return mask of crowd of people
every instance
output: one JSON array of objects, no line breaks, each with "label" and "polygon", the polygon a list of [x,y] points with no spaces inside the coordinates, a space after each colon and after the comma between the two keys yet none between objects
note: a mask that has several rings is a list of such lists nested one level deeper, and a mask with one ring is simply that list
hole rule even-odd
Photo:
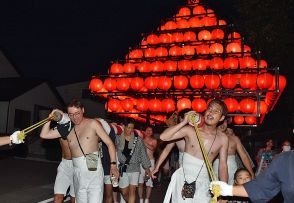
[{"label": "crowd of people", "polygon": [[[197,113],[187,109],[168,115],[166,129],[160,133],[160,140],[154,138],[153,126],[145,126],[144,130],[135,129],[135,122],[131,120],[126,120],[122,123],[108,122],[101,118],[90,119],[84,116],[84,106],[79,100],[73,99],[67,106],[67,113],[55,108],[48,116],[54,119],[43,125],[40,135],[42,139],[58,139],[62,150],[62,159],[58,167],[54,188],[54,203],[62,203],[69,189],[69,194],[72,202],[83,203],[101,202],[112,203],[122,202],[135,203],[138,195],[140,203],[149,203],[155,180],[169,155],[173,149],[177,148],[178,156],[176,169],[172,175],[164,199],[164,203],[197,202],[201,203],[210,202],[212,195],[211,187],[217,184],[221,190],[220,201],[226,201],[231,203],[242,202],[264,202],[273,198],[281,189],[286,203],[294,199],[294,175],[291,169],[294,164],[294,155],[291,149],[291,144],[287,139],[283,142],[280,155],[273,150],[273,140],[267,139],[266,146],[258,151],[256,158],[257,167],[255,174],[253,162],[239,138],[228,125],[227,112],[227,107],[221,100],[215,99],[210,101],[203,115]],[[213,166],[213,170],[219,181],[211,181],[200,145],[199,139],[201,139],[209,161]],[[23,141],[18,137],[19,131],[15,131],[11,136],[0,137],[0,145],[13,144],[19,144]],[[164,147],[158,157],[154,156],[163,141]],[[195,122],[191,123],[191,113],[196,118]],[[244,167],[238,166],[238,158]],[[280,173],[278,167],[282,168]]]}]

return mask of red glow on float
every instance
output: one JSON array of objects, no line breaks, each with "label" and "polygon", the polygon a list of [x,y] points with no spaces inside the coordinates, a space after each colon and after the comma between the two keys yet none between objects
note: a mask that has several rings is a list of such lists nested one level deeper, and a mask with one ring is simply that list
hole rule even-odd
[{"label": "red glow on float", "polygon": [[186,98],[181,98],[183,99],[179,99],[177,102],[177,107],[178,111],[180,111],[184,109],[191,109],[191,103],[190,99]]},{"label": "red glow on float", "polygon": [[197,98],[192,101],[192,105],[191,105],[193,110],[197,112],[204,112],[207,106],[206,102],[205,100],[200,98]]},{"label": "red glow on float", "polygon": [[89,88],[92,92],[96,92],[100,91],[103,87],[103,83],[102,80],[101,80],[97,78],[94,78],[90,81]]},{"label": "red glow on float", "polygon": [[203,88],[205,83],[204,81],[204,77],[201,75],[193,75],[190,79],[190,86],[194,89],[199,89]]},{"label": "red glow on float", "polygon": [[174,87],[177,89],[186,89],[188,85],[188,80],[186,76],[181,76],[181,75],[179,76],[174,76]]}]

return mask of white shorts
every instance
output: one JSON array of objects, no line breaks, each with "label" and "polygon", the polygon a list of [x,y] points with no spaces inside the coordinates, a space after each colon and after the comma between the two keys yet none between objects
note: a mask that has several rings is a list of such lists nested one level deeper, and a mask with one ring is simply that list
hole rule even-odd
[{"label": "white shorts", "polygon": [[69,160],[62,158],[62,160],[59,165],[57,169],[57,173],[54,186],[54,194],[61,194],[66,195],[68,189],[70,186],[70,191],[69,193],[71,197],[75,197],[73,181],[73,167],[72,160]]},{"label": "white shorts", "polygon": [[[142,166],[141,164],[140,166],[141,170],[139,178],[139,184],[143,184],[145,181],[144,182],[145,174],[145,170]],[[150,179],[145,183],[147,185],[145,186],[152,187],[153,187],[153,183],[152,178],[148,178]],[[150,171],[153,171],[155,163],[155,160],[150,160],[151,164]]]},{"label": "white shorts", "polygon": [[86,160],[84,156],[80,156],[82,157],[73,158],[74,178],[73,182],[74,182],[75,191],[76,197],[76,202],[79,203],[102,203],[103,199],[104,185],[102,180],[103,180],[104,175],[100,157],[98,160],[98,164],[97,169],[96,171],[89,171],[86,164]]},{"label": "white shorts", "polygon": [[133,185],[137,186],[138,185],[139,177],[139,172],[135,172],[127,173],[124,172],[122,177],[120,177],[119,182],[119,187],[121,188],[125,188],[129,186],[129,185]]}]

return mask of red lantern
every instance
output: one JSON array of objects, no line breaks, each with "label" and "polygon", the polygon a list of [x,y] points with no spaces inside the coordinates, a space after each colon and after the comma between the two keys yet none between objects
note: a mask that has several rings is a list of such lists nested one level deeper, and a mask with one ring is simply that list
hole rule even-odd
[{"label": "red lantern", "polygon": [[170,60],[164,62],[164,70],[167,71],[176,71],[177,69],[177,62],[175,61],[168,61]]},{"label": "red lantern", "polygon": [[156,50],[153,48],[148,48],[144,50],[144,56],[147,58],[151,57],[155,57],[156,55]]},{"label": "red lantern", "polygon": [[177,33],[173,33],[172,36],[172,42],[183,42],[184,37],[182,33],[176,32]]},{"label": "red lantern", "polygon": [[193,89],[200,89],[204,87],[204,77],[201,75],[193,75],[190,79],[190,84]]},{"label": "red lantern", "polygon": [[119,74],[123,73],[124,69],[122,65],[119,63],[113,63],[110,68],[110,73],[113,74]]},{"label": "red lantern", "polygon": [[[268,106],[265,101],[259,101],[259,113],[262,114],[266,114],[268,109]],[[257,110],[258,101],[256,101],[255,108],[253,113],[256,114],[258,113]]]},{"label": "red lantern", "polygon": [[191,62],[188,60],[182,60],[178,61],[178,69],[181,71],[190,71],[192,67]]},{"label": "red lantern", "polygon": [[228,89],[232,89],[235,88],[236,84],[237,86],[237,82],[238,80],[237,75],[230,74],[226,74],[222,76],[221,81],[223,87]]},{"label": "red lantern", "polygon": [[207,30],[201,30],[198,34],[198,39],[199,41],[204,40],[210,40],[211,38],[211,33]]},{"label": "red lantern", "polygon": [[172,41],[172,34],[168,33],[164,33],[166,34],[160,34],[159,37],[159,42],[162,43],[171,43]]},{"label": "red lantern", "polygon": [[191,28],[200,27],[204,26],[203,25],[203,22],[202,21],[199,17],[195,16],[191,18],[190,17],[189,21],[188,21]]},{"label": "red lantern", "polygon": [[244,123],[244,117],[242,116],[235,116],[234,119],[234,123],[238,125],[240,125]]},{"label": "red lantern", "polygon": [[226,105],[229,113],[232,113],[238,110],[239,106],[239,104],[237,100],[233,98],[226,98],[224,101],[224,102]]},{"label": "red lantern", "polygon": [[175,111],[175,104],[174,100],[170,99],[163,99],[161,103],[161,108],[163,112],[171,112]]},{"label": "red lantern", "polygon": [[197,46],[196,51],[198,55],[207,54],[209,54],[210,50],[210,49],[209,45],[205,44],[200,44],[202,45]]},{"label": "red lantern", "polygon": [[221,19],[221,20],[218,21],[218,24],[221,25],[227,25],[226,21]]},{"label": "red lantern", "polygon": [[172,84],[172,81],[170,77],[164,76],[160,76],[162,77],[159,77],[158,83],[158,87],[159,89],[167,91],[167,90],[171,88]]},{"label": "red lantern", "polygon": [[177,24],[173,21],[169,21],[165,23],[167,24],[164,25],[165,30],[172,30],[177,28]]},{"label": "red lantern", "polygon": [[251,74],[245,73],[247,74],[242,74],[240,78],[240,86],[244,89],[252,89],[256,88],[256,82],[257,76],[255,74]]},{"label": "red lantern", "polygon": [[193,70],[206,70],[207,66],[207,64],[205,60],[203,59],[197,59],[192,61],[192,66]]},{"label": "red lantern", "polygon": [[[283,91],[286,85],[286,77],[282,75],[279,75],[279,88],[277,88],[281,91]],[[276,79],[277,78],[273,77],[273,81],[272,86],[268,89],[272,90],[275,90],[276,88]]]},{"label": "red lantern", "polygon": [[187,32],[185,32],[184,35],[183,41],[187,42],[190,41],[196,41],[196,36],[195,32],[189,31]]},{"label": "red lantern", "polygon": [[149,107],[148,108],[149,104],[149,101],[147,99],[143,98],[139,99],[138,99],[136,104],[136,108],[140,111],[144,111],[143,112],[147,111]]},{"label": "red lantern", "polygon": [[134,107],[133,101],[130,99],[126,99],[122,101],[121,100],[121,105],[123,109],[127,112],[131,111],[132,109],[133,111],[133,105]]},{"label": "red lantern", "polygon": [[186,76],[179,75],[181,76],[174,76],[174,87],[177,89],[186,89],[188,85],[188,80]]},{"label": "red lantern", "polygon": [[161,110],[161,101],[158,99],[153,99],[149,100],[149,110],[153,112],[160,112]]},{"label": "red lantern", "polygon": [[192,103],[192,109],[197,112],[204,112],[207,106],[206,101],[203,99],[199,98],[199,99],[197,98],[193,100]]},{"label": "red lantern", "polygon": [[111,111],[116,112],[121,108],[121,102],[119,100],[115,99],[109,99],[108,103],[108,107]]},{"label": "red lantern", "polygon": [[144,61],[144,62],[138,64],[137,69],[139,72],[150,72],[150,63],[148,61]]},{"label": "red lantern", "polygon": [[162,72],[164,67],[163,68],[163,63],[160,61],[154,61],[156,62],[152,62],[149,67],[150,67],[150,72]]},{"label": "red lantern", "polygon": [[182,54],[182,50],[181,47],[177,46],[172,46],[169,50],[169,55],[172,56],[180,56]]},{"label": "red lantern", "polygon": [[[195,54],[195,50],[193,46],[191,46],[187,45],[187,46],[182,47],[182,55],[187,56],[193,56]],[[188,58],[190,57],[186,57],[184,58]]]},{"label": "red lantern", "polygon": [[254,112],[255,106],[255,101],[252,99],[251,99],[245,98],[247,99],[242,99],[240,102],[240,109],[243,113],[247,113],[249,114]]},{"label": "red lantern", "polygon": [[237,42],[231,42],[233,43],[229,43],[226,48],[226,52],[229,53],[236,53],[241,52],[241,44]]},{"label": "red lantern", "polygon": [[130,59],[135,59],[144,57],[143,56],[143,51],[139,49],[134,49],[136,50],[132,50],[129,54]]},{"label": "red lantern", "polygon": [[117,85],[116,79],[112,78],[106,78],[104,82],[104,88],[109,91],[112,91],[116,89],[116,85]]},{"label": "red lantern", "polygon": [[210,17],[206,16],[202,18],[202,23],[203,21],[204,26],[215,26],[217,23],[217,19],[214,17]]},{"label": "red lantern", "polygon": [[134,73],[136,69],[134,64],[130,63],[125,63],[123,67],[124,68],[124,72],[127,73]]},{"label": "red lantern", "polygon": [[245,118],[245,122],[249,125],[257,124],[256,123],[256,117],[254,116],[246,116]]},{"label": "red lantern", "polygon": [[164,47],[158,47],[155,52],[157,53],[155,53],[157,57],[164,57],[168,56],[168,50]]},{"label": "red lantern", "polygon": [[256,65],[257,69],[258,67],[264,69],[262,68],[267,68],[268,66],[267,62],[264,60],[256,60]]},{"label": "red lantern", "polygon": [[269,89],[272,85],[274,78],[271,74],[267,73],[261,73],[263,74],[259,74],[257,77],[257,84],[260,89]]},{"label": "red lantern", "polygon": [[145,87],[149,90],[155,90],[157,88],[158,84],[158,78],[154,77],[147,77],[145,80]]},{"label": "red lantern", "polygon": [[220,39],[224,39],[224,31],[220,29],[214,29],[213,31],[212,29],[211,36],[212,41],[213,40]]},{"label": "red lantern", "polygon": [[209,89],[217,89],[219,87],[220,83],[220,79],[218,75],[207,75],[205,78],[205,86]]},{"label": "red lantern", "polygon": [[193,9],[193,14],[196,15],[201,14],[205,14],[206,12],[205,8],[202,6],[195,6]]},{"label": "red lantern", "polygon": [[223,45],[219,43],[213,43],[210,47],[210,54],[219,54],[223,53]]},{"label": "red lantern", "polygon": [[255,59],[251,57],[245,56],[244,58],[240,59],[240,68],[256,68],[255,64],[256,65]]},{"label": "red lantern", "polygon": [[189,28],[189,22],[187,20],[183,19],[179,20],[177,23],[177,27],[178,29],[182,29]]},{"label": "red lantern", "polygon": [[130,83],[128,79],[126,78],[117,78],[117,89],[120,91],[127,91],[129,89],[130,85]]},{"label": "red lantern", "polygon": [[211,59],[210,62],[210,68],[215,70],[219,70],[223,69],[223,61],[221,57],[215,57]]},{"label": "red lantern", "polygon": [[90,81],[89,88],[91,91],[92,92],[96,92],[100,91],[103,87],[103,83],[102,80],[101,80],[97,78],[94,78]]},{"label": "red lantern", "polygon": [[179,10],[178,15],[179,16],[187,16],[191,15],[191,11],[190,8],[186,7],[183,7]]},{"label": "red lantern", "polygon": [[140,89],[144,86],[144,82],[143,78],[137,77],[136,77],[132,79],[131,84],[131,89],[135,91],[137,91],[142,90]]},{"label": "red lantern", "polygon": [[147,43],[150,44],[158,44],[159,39],[158,39],[157,35],[153,34],[149,34],[151,35],[148,35],[147,39]]},{"label": "red lantern", "polygon": [[[237,32],[233,32],[227,36],[229,37],[227,38],[231,39],[240,39],[241,37],[241,35]],[[236,40],[232,40],[234,41]]]},{"label": "red lantern", "polygon": [[224,63],[224,68],[227,69],[237,69],[239,65],[239,60],[237,58],[231,57],[227,57],[229,58],[225,58]]},{"label": "red lantern", "polygon": [[181,98],[183,99],[179,99],[177,102],[177,107],[178,111],[180,111],[184,109],[191,109],[191,103],[190,99],[186,98]]}]

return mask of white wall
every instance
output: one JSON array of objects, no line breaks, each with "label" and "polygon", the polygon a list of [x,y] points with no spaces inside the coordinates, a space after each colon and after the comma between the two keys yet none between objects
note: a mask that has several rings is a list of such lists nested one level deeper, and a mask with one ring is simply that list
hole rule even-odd
[{"label": "white wall", "polygon": [[83,103],[85,107],[85,115],[91,118],[98,117],[105,118],[106,113],[103,104],[96,102],[90,99],[82,99],[82,93],[83,89],[88,89],[89,81],[85,81],[85,82],[76,83],[62,86],[57,87],[57,90],[65,102],[66,103],[68,103],[72,98],[76,98],[80,99]]},{"label": "white wall", "polygon": [[9,102],[6,102],[0,101],[0,113],[1,111],[0,116],[0,134],[5,134],[6,132],[7,115]]}]

